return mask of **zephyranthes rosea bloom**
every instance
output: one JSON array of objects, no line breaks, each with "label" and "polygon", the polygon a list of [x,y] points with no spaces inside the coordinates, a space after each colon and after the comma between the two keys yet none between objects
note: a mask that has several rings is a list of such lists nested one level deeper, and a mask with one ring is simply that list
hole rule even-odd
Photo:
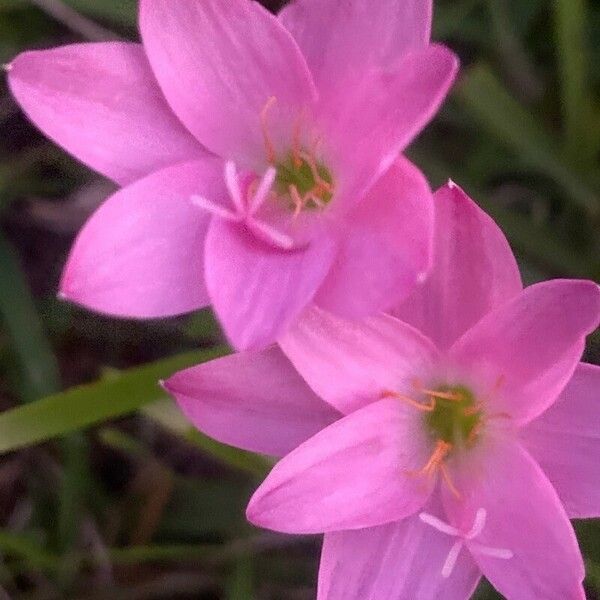
[{"label": "zephyranthes rosea bloom", "polygon": [[231,356],[177,374],[166,383],[186,414],[201,430],[226,443],[276,456],[287,455],[278,463],[249,503],[248,518],[257,525],[289,533],[326,533],[318,585],[320,600],[459,600],[469,597],[483,573],[507,599],[583,599],[583,562],[569,518],[600,516],[599,454],[600,368],[579,363],[586,336],[597,327],[600,316],[600,290],[594,282],[558,280],[532,286],[523,291],[516,263],[503,234],[455,185],[436,193],[436,238],[434,268],[429,281],[396,312],[428,334],[392,316],[375,317],[353,324],[313,308],[282,338],[280,348]]},{"label": "zephyranthes rosea bloom", "polygon": [[8,67],[11,90],[30,118],[49,136],[93,168],[126,187],[109,199],[88,222],[75,244],[61,283],[62,296],[97,311],[119,316],[149,318],[179,314],[212,304],[230,340],[239,348],[263,346],[274,340],[310,302],[353,319],[388,308],[393,299],[408,295],[430,266],[432,220],[431,193],[422,174],[399,154],[435,113],[456,75],[457,59],[447,48],[430,44],[431,0],[355,0],[297,0],[276,17],[250,0],[142,0],[140,10],[142,45],[123,43],[84,44],[22,54]]}]

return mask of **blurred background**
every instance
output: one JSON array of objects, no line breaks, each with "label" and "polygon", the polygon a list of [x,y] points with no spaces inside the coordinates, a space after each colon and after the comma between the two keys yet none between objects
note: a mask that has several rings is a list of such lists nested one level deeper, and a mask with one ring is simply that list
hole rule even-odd
[{"label": "blurred background", "polygon": [[[209,311],[185,318],[143,323],[104,319],[56,300],[56,288],[72,238],[89,215],[114,188],[47,141],[24,119],[0,76],[0,411],[0,599],[184,599],[275,600],[314,599],[320,539],[275,536],[247,526],[243,509],[251,491],[270,465],[264,459],[224,447],[191,430],[155,383],[177,369],[227,352]],[[462,58],[464,69],[450,101],[408,153],[437,186],[452,176],[501,224],[516,252],[527,283],[555,276],[600,278],[600,4],[597,0],[440,0],[436,3],[435,39],[448,43]],[[87,40],[136,39],[136,0],[0,0],[0,64],[9,62],[19,51]],[[587,597],[600,599],[600,524],[590,521],[576,524],[588,567]],[[597,333],[589,342],[586,361],[600,363],[600,338]],[[499,598],[485,582],[476,595],[480,600]],[[265,5],[275,11],[282,2],[264,0]]]}]

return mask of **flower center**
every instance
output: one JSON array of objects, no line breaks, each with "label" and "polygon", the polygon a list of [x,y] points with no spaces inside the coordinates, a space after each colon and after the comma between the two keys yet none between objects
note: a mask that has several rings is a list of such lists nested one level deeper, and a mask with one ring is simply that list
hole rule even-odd
[{"label": "flower center", "polygon": [[266,103],[260,115],[261,126],[267,159],[276,170],[275,187],[278,196],[283,199],[297,217],[304,209],[323,209],[330,203],[334,193],[334,183],[330,170],[315,159],[318,140],[314,143],[313,152],[304,150],[301,143],[301,117],[297,120],[294,130],[292,149],[283,160],[278,160],[277,153],[269,132],[268,116],[270,111],[276,102],[276,98],[271,96]]},{"label": "flower center", "polygon": [[450,387],[445,386],[438,389],[432,411],[424,413],[424,419],[427,427],[434,440],[440,440],[452,446],[469,446],[475,442],[481,426],[482,419],[481,410],[472,392],[467,388],[462,386]]},{"label": "flower center", "polygon": [[286,159],[275,164],[277,171],[275,184],[278,195],[288,201],[291,208],[296,211],[307,209],[322,209],[331,201],[333,194],[333,180],[330,172],[325,166],[317,162],[313,157],[306,153],[295,149]]}]

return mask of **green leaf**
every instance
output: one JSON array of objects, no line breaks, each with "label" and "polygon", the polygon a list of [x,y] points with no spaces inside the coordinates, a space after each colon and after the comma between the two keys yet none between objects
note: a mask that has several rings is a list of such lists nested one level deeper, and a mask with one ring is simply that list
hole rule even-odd
[{"label": "green leaf", "polygon": [[187,353],[112,375],[107,379],[50,396],[36,402],[7,411],[0,415],[0,454],[38,443],[112,419],[134,412],[143,406],[165,397],[165,393],[159,388],[158,381],[176,371],[226,354],[227,350],[222,347],[210,350]]},{"label": "green leaf", "polygon": [[590,148],[586,142],[589,136],[588,124],[590,115],[590,106],[588,102],[587,74],[586,27],[588,13],[586,0],[554,0],[554,8],[559,68],[561,81],[562,103],[567,152],[574,161],[586,160],[583,154]]},{"label": "green leaf", "polygon": [[15,253],[4,237],[0,235],[0,314],[5,328],[11,337],[13,350],[18,360],[21,373],[22,386],[21,395],[27,401],[55,392],[60,388],[57,362],[42,327],[32,295],[18,263]]},{"label": "green leaf", "polygon": [[91,17],[108,20],[116,24],[134,26],[137,20],[138,4],[138,0],[68,0],[66,4],[69,4],[75,9]]},{"label": "green leaf", "polygon": [[[82,13],[94,18],[110,21],[114,24],[132,26],[136,24],[138,0],[64,0],[65,4]],[[30,6],[31,4],[26,0],[0,0],[0,13]]]},{"label": "green leaf", "polygon": [[226,596],[227,600],[251,600],[255,599],[254,586],[253,563],[251,554],[247,554],[240,557],[234,565],[227,584]]},{"label": "green leaf", "polygon": [[470,114],[491,134],[511,149],[525,162],[552,179],[563,188],[571,202],[585,208],[589,215],[596,216],[600,213],[600,202],[597,195],[582,182],[580,174],[572,172],[562,160],[557,141],[543,129],[533,115],[513,98],[487,65],[480,64],[467,71],[457,91],[458,98]]}]

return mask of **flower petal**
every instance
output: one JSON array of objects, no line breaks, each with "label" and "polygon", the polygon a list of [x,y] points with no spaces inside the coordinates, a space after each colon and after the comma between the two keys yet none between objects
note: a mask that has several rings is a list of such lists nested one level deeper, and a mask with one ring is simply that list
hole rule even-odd
[{"label": "flower petal", "polygon": [[69,45],[50,50],[26,52],[18,56],[10,65],[9,82],[12,93],[32,121],[48,136],[87,165],[120,184],[127,184],[169,165],[204,157],[208,154],[177,119],[166,102],[157,84],[141,46],[133,43],[108,42]]},{"label": "flower petal", "polygon": [[379,0],[375,6],[371,0],[354,0],[350,2],[339,0],[295,0],[286,6],[278,16],[295,38],[304,54],[319,88],[334,86],[350,71],[363,72],[373,68],[390,68],[406,51],[427,46],[430,35],[432,11],[431,0]]},{"label": "flower petal", "polygon": [[[487,513],[482,532],[468,544],[476,561],[484,574],[501,594],[508,598],[543,598],[548,600],[585,599],[581,583],[584,577],[583,561],[573,529],[555,491],[535,461],[516,442],[509,440],[488,440],[484,448],[452,467],[452,476],[457,489],[462,493],[459,499],[444,487],[444,504],[452,525],[467,532],[473,524],[474,515],[483,507]],[[502,559],[480,553],[475,544],[508,550],[513,554],[512,558]]]},{"label": "flower petal", "polygon": [[417,476],[411,472],[419,469],[427,459],[429,442],[426,436],[414,435],[420,416],[415,410],[407,410],[394,400],[383,400],[354,413],[334,423],[294,450],[277,464],[251,499],[247,511],[249,521],[258,526],[287,533],[315,533],[364,528],[391,522],[411,514],[420,508],[431,494],[433,479]]},{"label": "flower petal", "polygon": [[433,268],[426,281],[403,303],[398,303],[391,313],[422,331],[442,349],[447,349],[473,325],[489,312],[515,296],[522,291],[522,284],[516,260],[503,233],[493,220],[474,203],[458,186],[451,182],[434,194],[435,211],[435,235]]},{"label": "flower petal", "polygon": [[311,301],[330,268],[335,255],[336,245],[325,236],[301,250],[284,251],[265,244],[241,225],[216,218],[208,231],[206,251],[206,282],[213,305],[228,337],[237,349],[257,349],[273,343]]},{"label": "flower petal", "polygon": [[576,369],[573,377],[559,398],[548,410],[521,430],[523,443],[540,465],[557,491],[571,518],[591,518],[600,517],[600,433],[598,426],[600,419],[600,367],[582,363]]},{"label": "flower petal", "polygon": [[98,312],[123,317],[146,318],[161,317],[185,313],[207,305],[209,301],[204,282],[203,269],[204,243],[210,217],[191,203],[190,198],[194,193],[216,198],[226,199],[220,161],[212,159],[190,162],[159,171],[121,190],[104,203],[89,220],[77,238],[64,271],[61,283],[61,296]]},{"label": "flower petal", "polygon": [[312,308],[305,312],[295,326],[278,341],[282,349],[303,377],[318,395],[345,414],[349,413],[381,398],[386,391],[395,391],[414,395],[413,380],[418,379],[426,380],[438,354],[432,343],[415,329],[385,314],[358,322],[353,322],[340,319],[317,308]]},{"label": "flower petal", "polygon": [[[318,600],[436,600],[443,598],[454,600],[469,600],[481,577],[480,570],[466,549],[462,551],[450,576],[446,578],[442,576],[442,566],[456,539],[443,534],[421,521],[416,514],[400,521],[368,529],[327,533],[324,539],[319,575]],[[427,506],[426,511],[431,513],[431,508]]]},{"label": "flower petal", "polygon": [[405,159],[398,159],[348,217],[342,245],[332,269],[316,298],[316,303],[323,308],[341,316],[354,319],[365,317],[389,308],[412,291],[420,278],[424,277],[430,263],[433,233],[433,206],[431,192],[427,183],[420,171]]},{"label": "flower petal", "polygon": [[394,70],[375,71],[354,73],[334,90],[323,94],[317,109],[316,117],[321,136],[319,144],[326,162],[331,168],[337,179],[339,195],[360,198],[388,169],[397,159],[399,153],[403,151],[438,111],[454,80],[458,70],[458,60],[452,52],[443,46],[434,45],[408,53]]},{"label": "flower petal", "polygon": [[197,428],[221,442],[255,452],[276,456],[282,456],[339,418],[339,414],[314,394],[278,348],[271,348],[261,352],[236,354],[215,360],[177,373],[164,383],[166,390],[176,397],[181,409]]},{"label": "flower petal", "polygon": [[221,156],[241,161],[248,167],[267,163],[261,126],[261,113],[271,98],[277,99],[269,114],[269,129],[275,143],[282,134],[290,135],[303,107],[314,100],[316,92],[306,63],[294,40],[277,19],[257,3],[249,0],[209,0],[182,2],[167,0],[141,0],[140,27],[145,48],[154,71],[166,97],[178,116],[201,142]]},{"label": "flower petal", "polygon": [[597,327],[600,316],[600,288],[592,281],[556,280],[531,286],[515,298],[487,315],[463,336],[450,350],[453,361],[471,375],[474,381],[485,381],[488,388],[486,402],[489,411],[507,413],[523,424],[541,414],[558,396],[571,377],[583,351],[586,336]]}]

